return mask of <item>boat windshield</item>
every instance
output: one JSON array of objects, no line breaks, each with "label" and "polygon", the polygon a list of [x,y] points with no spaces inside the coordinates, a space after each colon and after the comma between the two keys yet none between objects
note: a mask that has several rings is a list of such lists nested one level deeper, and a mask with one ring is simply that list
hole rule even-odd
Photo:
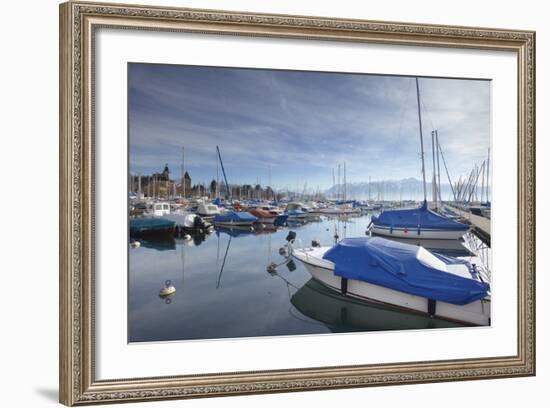
[{"label": "boat windshield", "polygon": [[417,260],[423,264],[429,267],[443,271],[447,272],[447,267],[445,263],[423,247],[419,247],[416,256]]}]

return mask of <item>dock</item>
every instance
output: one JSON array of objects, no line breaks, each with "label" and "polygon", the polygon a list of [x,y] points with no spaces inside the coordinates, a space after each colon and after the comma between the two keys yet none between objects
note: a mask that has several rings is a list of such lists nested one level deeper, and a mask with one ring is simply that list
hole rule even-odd
[{"label": "dock", "polygon": [[448,205],[444,206],[449,210],[459,215],[467,222],[472,226],[472,232],[482,240],[486,244],[490,247],[491,241],[491,220],[487,218],[480,216],[472,214],[470,211],[466,211],[456,207]]}]

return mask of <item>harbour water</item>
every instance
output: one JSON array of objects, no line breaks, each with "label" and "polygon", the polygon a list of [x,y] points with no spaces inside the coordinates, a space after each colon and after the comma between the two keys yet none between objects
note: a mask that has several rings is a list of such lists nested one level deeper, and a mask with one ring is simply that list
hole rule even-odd
[{"label": "harbour water", "polygon": [[[128,342],[142,342],[330,333],[365,331],[440,328],[458,327],[458,324],[400,311],[351,299],[327,288],[313,280],[300,262],[293,262],[279,266],[275,273],[269,273],[266,267],[272,263],[282,263],[285,259],[279,252],[290,229],[296,232],[298,240],[308,247],[313,239],[324,245],[333,245],[336,239],[363,236],[370,221],[370,213],[357,217],[317,217],[306,223],[297,223],[275,229],[237,230],[217,229],[207,235],[197,235],[187,239],[179,238],[160,241],[141,241],[139,247],[129,249]],[[452,256],[475,255],[488,262],[490,258],[490,249],[474,236],[468,233],[463,242],[438,241],[421,243],[427,248]],[[177,291],[169,297],[160,297],[159,292],[169,282]]]}]

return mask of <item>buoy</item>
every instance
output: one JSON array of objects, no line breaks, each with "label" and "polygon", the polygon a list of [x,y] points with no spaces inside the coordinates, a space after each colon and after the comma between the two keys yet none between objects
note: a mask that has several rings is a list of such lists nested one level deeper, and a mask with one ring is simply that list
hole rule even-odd
[{"label": "buoy", "polygon": [[171,295],[176,292],[176,288],[172,285],[170,280],[167,280],[165,283],[165,287],[164,287],[160,290],[159,295],[161,297],[166,297]]},{"label": "buoy", "polygon": [[139,248],[140,246],[140,242],[138,241],[132,241],[130,244],[131,247],[134,248]]}]

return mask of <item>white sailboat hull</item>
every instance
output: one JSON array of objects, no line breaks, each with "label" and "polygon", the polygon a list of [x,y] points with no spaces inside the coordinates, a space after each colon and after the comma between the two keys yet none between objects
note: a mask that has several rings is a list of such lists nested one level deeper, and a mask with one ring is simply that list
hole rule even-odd
[{"label": "white sailboat hull", "polygon": [[[429,299],[376,285],[367,282],[351,279],[347,279],[346,295],[371,302],[378,302],[409,311],[430,315],[428,308]],[[490,299],[481,299],[462,306],[439,301],[435,301],[435,312],[434,316],[445,319],[468,324],[485,326],[490,325]],[[310,248],[306,249],[292,249],[292,256],[302,262],[313,278],[335,291],[342,292],[342,278],[334,274],[334,264],[329,261],[322,259],[322,255],[329,248]]]},{"label": "white sailboat hull", "polygon": [[443,230],[420,228],[420,230],[416,228],[412,229],[406,228],[392,228],[372,225],[370,230],[373,234],[397,238],[425,239],[444,240],[459,240],[467,231],[460,230],[456,231]]}]

